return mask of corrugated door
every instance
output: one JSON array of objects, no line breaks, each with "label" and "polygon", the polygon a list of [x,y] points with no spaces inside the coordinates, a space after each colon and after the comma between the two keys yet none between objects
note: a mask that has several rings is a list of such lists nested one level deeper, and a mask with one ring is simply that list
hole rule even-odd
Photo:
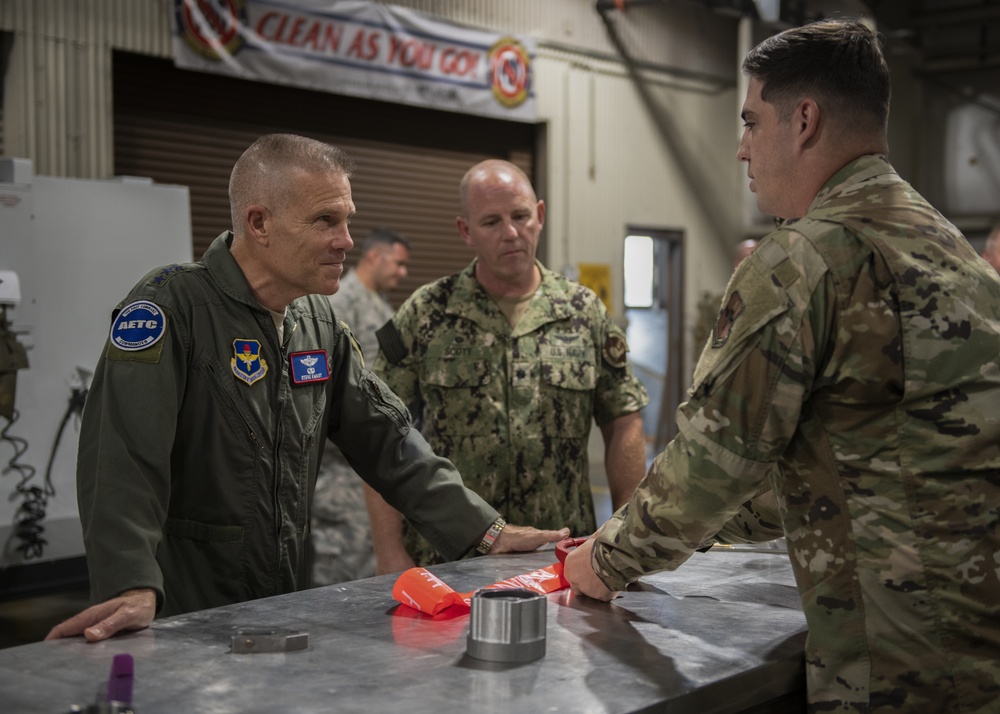
[{"label": "corrugated door", "polygon": [[170,61],[116,52],[114,58],[114,149],[116,174],[152,177],[156,182],[186,185],[190,191],[194,256],[199,257],[218,234],[230,227],[228,177],[234,163],[246,147],[260,135],[272,132],[298,133],[333,143],[348,152],[358,162],[351,188],[358,213],[352,223],[352,235],[359,244],[372,227],[389,227],[402,233],[411,241],[411,264],[409,276],[389,297],[397,307],[416,287],[465,267],[473,255],[458,236],[454,220],[458,210],[457,186],[464,172],[476,162],[489,157],[507,157],[532,176],[536,126],[365,100],[176,69]]}]

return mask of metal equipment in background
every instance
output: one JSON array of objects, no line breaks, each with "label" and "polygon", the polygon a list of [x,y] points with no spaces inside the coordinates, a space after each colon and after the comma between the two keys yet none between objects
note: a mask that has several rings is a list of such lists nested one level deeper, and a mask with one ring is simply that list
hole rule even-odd
[{"label": "metal equipment in background", "polygon": [[28,361],[25,347],[20,343],[8,317],[8,308],[15,308],[21,301],[20,281],[16,272],[7,270],[0,270],[0,415],[10,422],[14,422],[14,409],[17,371],[28,368]]}]

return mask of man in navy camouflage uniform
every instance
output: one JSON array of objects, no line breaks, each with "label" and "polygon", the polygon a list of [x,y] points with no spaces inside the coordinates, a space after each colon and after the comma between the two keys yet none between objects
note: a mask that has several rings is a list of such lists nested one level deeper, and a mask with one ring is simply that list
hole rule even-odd
[{"label": "man in navy camouflage uniform", "polygon": [[890,78],[878,36],[860,23],[827,21],[789,30],[762,42],[743,62],[750,81],[743,109],[745,129],[739,150],[761,210],[785,220],[735,272],[710,342],[699,360],[690,399],[678,409],[679,436],[659,455],[630,502],[567,559],[566,574],[575,592],[606,600],[645,573],[677,568],[751,496],[770,480],[777,500],[809,630],[805,656],[810,712],[996,713],[1000,692],[1000,279],[957,230],[896,174],[885,157]]},{"label": "man in navy camouflage uniform", "polygon": [[[461,213],[456,223],[464,242],[475,250],[476,258],[465,270],[418,289],[379,333],[381,350],[374,369],[413,412],[431,446],[456,464],[466,484],[501,512],[544,528],[568,527],[575,535],[590,535],[596,527],[587,456],[588,439],[595,420],[605,441],[605,462],[613,507],[624,505],[646,469],[640,410],[648,401],[647,393],[629,366],[624,332],[613,323],[599,298],[591,291],[543,267],[534,257],[546,209],[522,171],[507,161],[489,160],[470,168],[460,184]],[[369,491],[373,533],[379,572],[394,572],[415,563],[436,562],[435,550],[410,530],[404,551],[400,517]]]}]

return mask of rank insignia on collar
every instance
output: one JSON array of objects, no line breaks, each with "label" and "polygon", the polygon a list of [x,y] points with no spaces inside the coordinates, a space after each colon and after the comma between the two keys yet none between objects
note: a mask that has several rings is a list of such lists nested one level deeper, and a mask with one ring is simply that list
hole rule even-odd
[{"label": "rank insignia on collar", "polygon": [[293,353],[289,355],[293,383],[297,385],[315,382],[324,382],[330,379],[329,367],[326,350],[315,350]]},{"label": "rank insignia on collar", "polygon": [[232,370],[235,376],[250,385],[264,377],[268,369],[267,361],[260,354],[261,345],[259,341],[253,340],[236,339],[233,343],[234,351],[234,356],[231,361]]},{"label": "rank insignia on collar", "polygon": [[745,308],[745,304],[739,292],[735,290],[730,296],[727,302],[720,312],[714,334],[712,345],[715,349],[724,345],[730,336],[733,327],[736,321],[742,314]]}]

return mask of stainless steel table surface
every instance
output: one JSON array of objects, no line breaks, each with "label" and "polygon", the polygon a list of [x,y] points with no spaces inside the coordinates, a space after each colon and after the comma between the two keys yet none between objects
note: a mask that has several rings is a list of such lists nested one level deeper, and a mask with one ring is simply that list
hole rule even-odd
[{"label": "stainless steel table surface", "polygon": [[[390,593],[395,576],[383,576],[157,620],[150,629],[92,644],[76,638],[0,650],[0,710],[6,714],[67,712],[72,704],[92,704],[99,684],[107,679],[114,654],[131,653],[135,661],[134,704],[137,714],[291,712],[523,713],[528,712],[736,712],[804,687],[803,647],[806,629],[786,554],[715,550],[695,555],[676,572],[647,576],[611,604],[575,597],[567,590],[547,595],[547,646],[544,658],[518,665],[482,662],[466,656],[469,614],[429,617],[394,602]],[[553,551],[484,557],[435,566],[431,571],[461,593],[555,562]],[[275,654],[231,654],[231,635],[241,627],[305,631],[310,639],[307,650]]]}]

